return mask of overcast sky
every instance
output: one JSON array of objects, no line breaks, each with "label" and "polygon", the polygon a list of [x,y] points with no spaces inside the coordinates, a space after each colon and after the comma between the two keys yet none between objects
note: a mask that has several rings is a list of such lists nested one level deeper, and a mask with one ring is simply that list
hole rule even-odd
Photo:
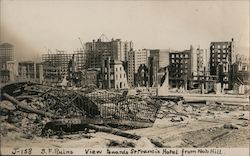
[{"label": "overcast sky", "polygon": [[195,46],[200,45],[201,48],[208,48],[211,41],[230,41],[233,36],[239,53],[249,54],[249,1],[157,1],[105,1],[55,0],[51,1],[47,0],[1,0],[1,42],[8,42],[14,44],[16,53],[16,59],[29,59],[40,56],[43,53],[47,53],[47,49],[54,51],[57,49],[62,49],[70,52],[82,47],[77,37],[81,37],[83,42],[87,42],[98,38],[103,33],[109,38],[120,38],[123,40],[133,41],[135,49],[148,48],[153,48],[166,49],[168,48],[180,50],[188,49],[192,43]]}]

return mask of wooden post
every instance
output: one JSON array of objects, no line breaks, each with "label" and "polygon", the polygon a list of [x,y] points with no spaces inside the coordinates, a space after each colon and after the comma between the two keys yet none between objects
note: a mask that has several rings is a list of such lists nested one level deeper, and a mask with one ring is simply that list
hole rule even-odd
[{"label": "wooden post", "polygon": [[135,134],[131,134],[124,131],[122,131],[118,129],[105,127],[106,126],[99,126],[91,124],[88,124],[87,126],[88,128],[93,129],[97,131],[104,132],[120,136],[132,139],[138,140],[142,137]]},{"label": "wooden post", "polygon": [[38,114],[40,115],[49,117],[54,118],[59,118],[49,113],[43,111],[37,110],[34,109],[24,105],[24,104],[20,102],[13,97],[9,95],[6,93],[4,93],[3,96],[4,96],[10,101],[14,104],[21,108],[33,113]]}]

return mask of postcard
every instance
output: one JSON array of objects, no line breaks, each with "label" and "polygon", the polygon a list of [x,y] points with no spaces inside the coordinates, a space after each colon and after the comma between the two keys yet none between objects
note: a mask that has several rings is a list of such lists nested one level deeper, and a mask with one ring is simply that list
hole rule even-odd
[{"label": "postcard", "polygon": [[215,1],[133,0],[127,1],[97,0],[93,1],[87,0],[0,0],[1,19],[0,52],[0,78],[1,96],[0,100],[1,138],[1,155],[140,155],[147,156],[151,155],[194,156],[248,156],[250,140],[249,131],[249,94],[250,90],[249,39],[249,20],[250,2],[246,0],[234,1],[228,0]]}]

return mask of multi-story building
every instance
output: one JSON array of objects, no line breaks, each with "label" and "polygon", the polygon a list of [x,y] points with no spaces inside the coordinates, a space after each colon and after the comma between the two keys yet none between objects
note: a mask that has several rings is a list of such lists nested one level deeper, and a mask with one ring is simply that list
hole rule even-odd
[{"label": "multi-story building", "polygon": [[130,40],[130,42],[124,41],[126,42],[119,40],[121,39],[115,39],[117,40],[112,39],[111,41],[107,41],[101,40],[100,37],[97,41],[93,40],[92,42],[88,42],[85,44],[86,58],[86,68],[101,68],[101,63],[103,59],[107,59],[109,56],[111,59],[112,60],[127,61],[128,59],[128,53],[132,48],[133,50],[133,44]]},{"label": "multi-story building", "polygon": [[14,62],[14,46],[8,43],[1,43],[0,46],[0,77],[1,83],[5,83],[14,80],[16,75],[15,74],[14,68],[13,66],[13,71],[10,67],[11,62]]},{"label": "multi-story building", "polygon": [[127,76],[122,64],[122,62],[117,60],[111,60],[109,56],[106,60],[102,60],[101,76],[101,80],[102,88],[105,89],[121,89],[128,88],[127,80]]},{"label": "multi-story building", "polygon": [[170,62],[169,69],[169,82],[172,87],[183,87],[186,89],[191,88],[192,82],[189,80],[192,80],[194,75],[198,74],[197,73],[197,56],[196,49],[195,51],[191,45],[190,50],[186,50],[178,52],[170,52],[169,57],[169,64]]},{"label": "multi-story building", "polygon": [[141,49],[143,50],[132,50],[128,52],[128,83],[130,87],[135,87],[135,74],[138,73],[138,70],[141,65],[147,65],[148,63],[148,58],[150,53],[149,50],[145,49]]},{"label": "multi-story building", "polygon": [[231,66],[235,61],[234,42],[233,38],[231,41],[225,42],[211,42],[210,47],[210,73],[211,75],[215,75],[218,77],[217,82],[221,83],[221,87],[222,87],[225,89],[230,89],[232,88],[231,73]]},{"label": "multi-story building", "polygon": [[6,65],[7,61],[14,61],[14,46],[8,43],[1,43],[0,46],[0,69],[6,70]]},{"label": "multi-story building", "polygon": [[43,54],[42,57],[43,64],[44,74],[45,81],[56,82],[58,82],[62,80],[64,76],[66,76],[68,73],[68,69],[69,63],[73,56],[73,54],[69,54],[64,52],[65,51],[56,51],[58,52],[54,53]]},{"label": "multi-story building", "polygon": [[198,48],[197,51],[197,67],[198,73],[196,74],[201,75],[202,75],[209,71],[209,60],[210,54],[208,49],[202,49]]},{"label": "multi-story building", "polygon": [[148,62],[149,76],[149,87],[158,87],[158,85],[160,80],[158,78],[158,73],[159,67],[160,63],[159,65],[160,55],[160,50],[150,50],[150,54],[148,58]]},{"label": "multi-story building", "polygon": [[39,63],[32,61],[22,61],[18,63],[18,76],[19,74],[18,79],[21,80],[29,80],[36,81],[40,83],[42,83],[44,79],[43,74],[43,67],[42,63],[39,62]]}]

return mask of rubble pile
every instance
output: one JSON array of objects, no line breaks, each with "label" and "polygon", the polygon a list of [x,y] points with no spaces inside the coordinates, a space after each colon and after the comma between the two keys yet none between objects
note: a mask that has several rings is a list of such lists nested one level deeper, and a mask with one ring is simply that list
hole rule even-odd
[{"label": "rubble pile", "polygon": [[[1,101],[0,110],[1,130],[1,135],[4,136],[10,135],[14,133],[20,137],[30,139],[34,137],[35,136],[40,136],[42,131],[42,129],[44,126],[50,119],[46,117],[41,117],[41,116],[34,113],[28,113],[23,110],[19,109],[9,101]],[[30,107],[35,107],[34,105],[30,105]]]},{"label": "rubble pile", "polygon": [[116,147],[121,148],[133,148],[137,145],[133,142],[130,142],[126,140],[123,141],[111,140],[110,141],[107,145],[108,147],[112,147],[113,148],[115,147],[118,148]]},{"label": "rubble pile", "polygon": [[[65,129],[70,132],[73,131],[85,131],[87,129],[92,129],[109,133],[135,139],[139,137],[138,136],[108,127],[105,127],[106,125],[118,127],[128,126],[136,128],[142,126],[152,126],[156,118],[156,116],[161,104],[158,100],[150,98],[132,97],[127,97],[121,94],[95,90],[91,92],[86,93],[84,89],[82,91],[78,91],[40,85],[33,85],[25,84],[15,89],[13,86],[11,91],[7,90],[2,95],[2,100],[10,100],[8,101],[1,101],[1,120],[4,126],[1,131],[2,135],[7,135],[7,132],[15,131],[26,135],[26,138],[31,138],[35,136],[46,136],[46,133],[63,135]],[[57,132],[50,132],[51,130]]]},{"label": "rubble pile", "polygon": [[[83,88],[78,90],[37,85],[24,84],[17,87],[10,87],[12,90],[3,90],[0,106],[1,136],[15,140],[41,138],[51,138],[65,140],[79,140],[83,139],[105,141],[105,146],[114,148],[127,147],[208,147],[217,141],[229,136],[238,132],[244,134],[249,125],[248,123],[249,119],[247,115],[244,111],[249,108],[230,104],[226,104],[210,101],[186,102],[183,97],[173,96],[149,96],[131,95],[127,96],[126,92],[120,93],[95,89],[89,89]],[[100,137],[100,133],[106,133],[107,137]],[[175,133],[178,129],[179,133]]]},{"label": "rubble pile", "polygon": [[[244,111],[248,110],[248,107],[243,106],[239,105],[231,105],[220,103],[219,103],[212,101],[208,101],[210,102],[205,101],[200,103],[187,103],[183,100],[180,99],[176,101],[164,100],[158,113],[157,118],[160,119],[166,118],[173,122],[179,122],[183,121],[188,118],[192,118],[197,119],[200,117],[205,116],[212,116],[216,117],[216,114],[221,114],[221,112],[226,113],[228,113],[236,111]],[[239,116],[239,119],[245,120],[249,120],[247,119]]]}]

